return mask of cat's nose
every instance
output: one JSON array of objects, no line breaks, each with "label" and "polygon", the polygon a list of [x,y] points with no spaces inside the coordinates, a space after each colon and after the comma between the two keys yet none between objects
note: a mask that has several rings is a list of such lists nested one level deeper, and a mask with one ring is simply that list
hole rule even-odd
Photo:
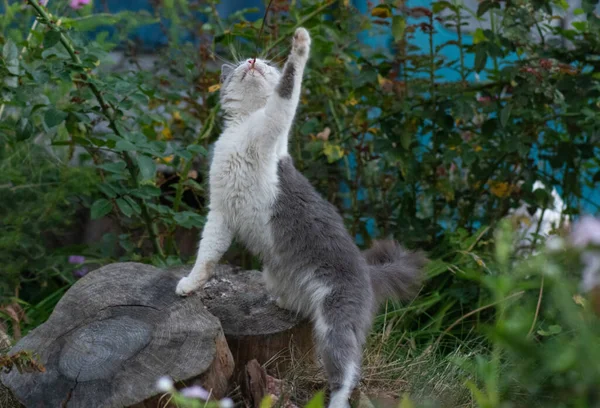
[{"label": "cat's nose", "polygon": [[251,68],[253,68],[256,62],[256,58],[252,59],[250,59],[247,61]]}]

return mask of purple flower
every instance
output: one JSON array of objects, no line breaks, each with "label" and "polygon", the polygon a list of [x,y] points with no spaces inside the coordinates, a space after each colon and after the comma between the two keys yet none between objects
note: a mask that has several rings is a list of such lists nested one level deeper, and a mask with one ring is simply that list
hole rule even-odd
[{"label": "purple flower", "polygon": [[581,248],[586,247],[589,245],[595,245],[600,246],[600,220],[591,216],[584,216],[579,222],[574,225],[571,234],[571,241],[573,246]]},{"label": "purple flower", "polygon": [[71,255],[70,257],[69,255],[68,262],[71,264],[81,264],[85,262],[85,258],[84,256],[76,255]]},{"label": "purple flower", "polygon": [[90,2],[90,0],[71,0],[69,4],[71,8],[75,9],[76,10],[81,8],[85,5],[89,4]]},{"label": "purple flower", "polygon": [[[68,262],[71,264],[82,264],[86,261],[84,256],[76,255],[72,255],[68,257]],[[78,269],[73,271],[73,275],[78,278],[80,278],[84,276],[89,272],[88,268],[84,266],[84,267]]]},{"label": "purple flower", "polygon": [[191,387],[185,388],[181,390],[181,395],[187,398],[198,398],[204,400],[208,400],[210,396],[210,393],[206,390],[200,386],[196,385]]},{"label": "purple flower", "polygon": [[89,271],[87,267],[83,267],[74,271],[73,270],[73,275],[78,278],[81,278],[86,275]]},{"label": "purple flower", "polygon": [[574,225],[570,236],[570,240],[573,246],[577,248],[585,248],[581,254],[581,260],[584,267],[582,274],[581,289],[584,291],[589,291],[600,285],[600,251],[586,247],[593,246],[600,246],[600,220],[591,216],[584,216]]}]

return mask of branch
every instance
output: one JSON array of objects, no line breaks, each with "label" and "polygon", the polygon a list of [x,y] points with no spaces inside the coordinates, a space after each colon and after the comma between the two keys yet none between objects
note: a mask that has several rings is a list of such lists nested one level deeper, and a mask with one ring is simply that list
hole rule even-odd
[{"label": "branch", "polygon": [[[298,21],[295,25],[290,32],[295,31],[299,27],[318,14],[328,7],[334,4],[338,0],[330,0],[321,6]],[[283,41],[289,38],[287,35],[282,35],[264,51],[264,55],[268,55],[269,52]]]}]

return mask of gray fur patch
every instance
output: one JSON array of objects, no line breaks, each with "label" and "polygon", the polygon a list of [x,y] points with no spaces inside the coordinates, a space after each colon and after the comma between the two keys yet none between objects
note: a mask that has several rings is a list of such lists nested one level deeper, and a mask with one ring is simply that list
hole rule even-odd
[{"label": "gray fur patch", "polygon": [[295,51],[298,56],[302,57],[306,54],[307,50],[307,47],[305,46],[301,46],[303,47],[298,47]]},{"label": "gray fur patch", "polygon": [[289,60],[285,65],[283,74],[277,87],[277,91],[280,97],[284,99],[291,99],[294,87],[295,77],[296,71],[293,62],[292,64]]}]

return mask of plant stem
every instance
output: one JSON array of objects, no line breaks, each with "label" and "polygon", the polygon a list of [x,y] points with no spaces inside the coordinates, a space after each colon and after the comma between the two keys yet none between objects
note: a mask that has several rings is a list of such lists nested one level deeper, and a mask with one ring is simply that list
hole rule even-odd
[{"label": "plant stem", "polygon": [[[291,30],[294,30],[301,26],[306,22],[312,18],[317,15],[325,9],[335,3],[338,0],[333,0],[327,2],[315,10],[298,21]],[[282,35],[263,52],[267,55],[271,50],[277,46],[283,41],[289,37]]]},{"label": "plant stem", "polygon": [[461,10],[460,6],[457,10],[457,30],[458,42],[460,62],[460,72],[461,78],[463,85],[466,84],[466,78],[464,60],[464,54],[462,34],[462,21]]},{"label": "plant stem", "polygon": [[[95,84],[86,73],[80,73],[82,80],[89,86],[97,100],[104,115],[109,122],[109,126],[117,136],[123,137],[117,126],[114,111],[111,111],[101,92]],[[164,258],[164,253],[159,241],[157,225],[152,221],[146,204],[144,199],[140,199],[140,206],[143,220],[146,225],[154,250],[162,260]],[[49,15],[40,5],[36,0],[27,0],[37,13],[42,23],[54,30],[59,31],[58,26],[54,23]],[[81,60],[75,50],[69,37],[61,32],[60,35],[60,42],[69,54],[73,62],[77,65],[82,65]],[[137,177],[137,167],[128,152],[123,152],[122,155],[131,177],[134,188],[138,188],[139,184]]]}]

